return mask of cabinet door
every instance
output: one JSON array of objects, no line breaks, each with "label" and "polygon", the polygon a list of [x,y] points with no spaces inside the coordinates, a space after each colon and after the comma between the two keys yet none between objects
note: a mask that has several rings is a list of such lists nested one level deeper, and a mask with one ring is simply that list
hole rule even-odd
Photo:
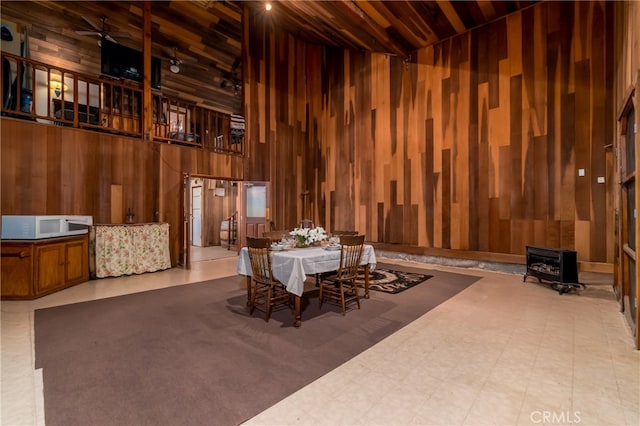
[{"label": "cabinet door", "polygon": [[71,242],[65,243],[65,257],[66,261],[65,268],[65,281],[67,285],[71,284],[75,284],[88,281],[89,277],[88,264],[88,246],[86,238]]},{"label": "cabinet door", "polygon": [[64,287],[65,243],[38,246],[37,250],[36,277],[36,293],[42,293]]}]

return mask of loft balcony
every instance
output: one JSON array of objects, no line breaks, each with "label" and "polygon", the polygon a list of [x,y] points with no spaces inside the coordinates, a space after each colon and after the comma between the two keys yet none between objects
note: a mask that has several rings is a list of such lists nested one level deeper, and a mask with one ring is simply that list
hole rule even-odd
[{"label": "loft balcony", "polygon": [[[105,132],[143,139],[143,124],[145,120],[143,104],[143,91],[140,83],[123,79],[90,76],[7,53],[1,52],[1,77],[0,98],[2,102],[0,111],[3,116],[35,121],[41,123],[85,129],[90,131]],[[166,96],[153,89],[151,97],[151,131],[149,136],[154,142],[180,145],[234,155],[243,155],[244,123],[238,126],[238,118],[230,115]]]}]

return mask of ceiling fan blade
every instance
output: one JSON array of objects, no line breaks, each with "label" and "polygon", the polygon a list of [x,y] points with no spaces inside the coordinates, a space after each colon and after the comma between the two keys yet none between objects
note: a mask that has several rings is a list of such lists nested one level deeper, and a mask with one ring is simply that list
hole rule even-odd
[{"label": "ceiling fan blade", "polygon": [[98,25],[93,22],[93,21],[86,17],[85,16],[81,16],[89,25],[97,31],[99,32],[103,29]]},{"label": "ceiling fan blade", "polygon": [[175,47],[171,47],[163,46],[162,49],[168,58],[173,60],[177,60],[179,57],[177,53],[177,48]]},{"label": "ceiling fan blade", "polygon": [[117,43],[117,42],[112,36],[108,34],[104,34],[104,38],[109,41],[113,43]]}]

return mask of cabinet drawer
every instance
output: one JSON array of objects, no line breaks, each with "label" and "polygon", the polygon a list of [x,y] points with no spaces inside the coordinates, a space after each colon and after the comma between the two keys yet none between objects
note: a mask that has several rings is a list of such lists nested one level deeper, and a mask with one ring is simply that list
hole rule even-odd
[{"label": "cabinet drawer", "polygon": [[31,245],[15,246],[7,245],[3,245],[1,252],[1,292],[2,298],[30,298],[33,294],[33,251]]}]

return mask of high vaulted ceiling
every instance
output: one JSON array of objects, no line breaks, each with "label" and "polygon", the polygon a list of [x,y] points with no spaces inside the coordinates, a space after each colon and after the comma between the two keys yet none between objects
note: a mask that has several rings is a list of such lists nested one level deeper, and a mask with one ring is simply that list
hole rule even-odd
[{"label": "high vaulted ceiling", "polygon": [[[487,23],[537,2],[525,1],[468,0],[418,1],[403,0],[387,1],[372,0],[322,1],[272,1],[272,10],[266,13],[264,1],[173,0],[151,2],[152,26],[152,54],[163,59],[162,89],[167,95],[176,96],[225,112],[240,112],[242,104],[241,86],[236,85],[241,79],[241,51],[242,17],[245,6],[258,19],[265,19],[271,24],[309,42],[365,51],[387,53],[408,59],[418,49]],[[84,33],[102,29],[102,17],[106,18],[104,28],[107,34],[126,46],[142,51],[142,1],[18,1],[2,0],[2,19],[26,25],[30,38],[31,57],[46,63],[93,75],[100,73],[99,36]],[[173,55],[182,61],[179,74],[174,74],[169,69]]]},{"label": "high vaulted ceiling", "polygon": [[396,0],[296,1],[285,0],[272,2],[272,9],[269,13],[264,10],[265,2],[249,1],[253,8],[276,26],[284,27],[290,32],[302,38],[316,43],[367,51],[385,53],[408,58],[417,50],[458,34],[480,26],[533,4],[539,1],[451,0],[431,1]]}]

